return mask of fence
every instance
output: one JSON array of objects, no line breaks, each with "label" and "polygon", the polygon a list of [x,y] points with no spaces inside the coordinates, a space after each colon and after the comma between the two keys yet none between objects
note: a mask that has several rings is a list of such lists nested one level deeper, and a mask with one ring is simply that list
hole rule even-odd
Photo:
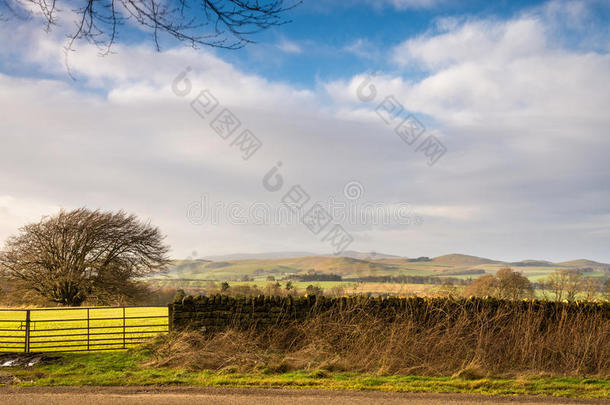
[{"label": "fence", "polygon": [[167,307],[93,307],[83,308],[22,309],[24,310],[0,309],[0,352],[69,352],[115,350],[123,350],[145,342],[149,338],[169,330]]}]

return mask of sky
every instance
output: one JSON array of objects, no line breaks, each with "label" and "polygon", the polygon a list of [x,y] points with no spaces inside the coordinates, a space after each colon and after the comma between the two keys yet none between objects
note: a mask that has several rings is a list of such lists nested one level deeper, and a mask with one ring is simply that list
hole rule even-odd
[{"label": "sky", "polygon": [[48,32],[37,14],[28,19],[10,18],[0,26],[0,242],[18,231],[18,227],[64,209],[83,208],[129,211],[161,228],[175,258],[241,253],[296,251],[339,253],[344,250],[371,251],[412,257],[462,253],[504,260],[539,259],[558,261],[585,258],[610,263],[610,140],[608,136],[610,124],[610,2],[584,1],[321,0],[305,1],[286,15],[291,22],[253,36],[254,42],[239,50],[194,49],[163,37],[157,51],[149,34],[130,24],[107,56],[101,56],[96,46],[79,41],[67,57],[64,48],[72,22],[68,15]]}]

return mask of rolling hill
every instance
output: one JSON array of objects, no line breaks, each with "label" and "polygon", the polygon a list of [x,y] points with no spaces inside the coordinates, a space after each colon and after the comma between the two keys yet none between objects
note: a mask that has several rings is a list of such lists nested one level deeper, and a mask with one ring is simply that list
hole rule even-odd
[{"label": "rolling hill", "polygon": [[610,264],[601,263],[585,259],[578,259],[580,260],[575,260],[557,263],[557,265],[568,267],[582,268],[605,269],[610,269]]},{"label": "rolling hill", "polygon": [[499,264],[503,262],[493,260],[479,257],[461,254],[449,254],[447,255],[439,256],[432,259],[432,262],[436,263],[445,264],[453,266],[475,266],[487,264]]},{"label": "rolling hill", "polygon": [[303,274],[313,271],[326,274],[338,274],[345,280],[369,276],[400,276],[398,275],[474,278],[484,274],[493,274],[502,267],[514,267],[533,281],[537,281],[560,269],[585,269],[587,276],[604,278],[610,276],[610,265],[584,259],[555,263],[542,260],[525,260],[511,263],[475,256],[460,254],[451,254],[439,256],[431,259],[423,258],[414,259],[384,254],[352,252],[340,257],[328,255],[308,255],[288,257],[292,252],[279,252],[266,254],[262,253],[253,255],[243,254],[215,256],[215,260],[177,260],[173,262],[166,277],[170,279],[197,280],[232,280],[249,279],[257,281],[267,281],[270,277],[281,279],[297,274]]}]

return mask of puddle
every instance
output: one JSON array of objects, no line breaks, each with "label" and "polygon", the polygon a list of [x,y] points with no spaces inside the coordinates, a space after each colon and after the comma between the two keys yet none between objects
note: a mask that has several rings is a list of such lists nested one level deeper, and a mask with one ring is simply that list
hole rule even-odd
[{"label": "puddle", "polygon": [[0,367],[31,367],[35,366],[39,364],[48,363],[58,358],[39,354],[13,353],[9,354],[4,354],[0,355]]}]

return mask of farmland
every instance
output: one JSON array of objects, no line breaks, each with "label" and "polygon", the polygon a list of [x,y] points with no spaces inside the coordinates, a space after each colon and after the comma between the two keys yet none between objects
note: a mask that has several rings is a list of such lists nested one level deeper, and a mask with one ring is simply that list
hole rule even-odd
[{"label": "farmland", "polygon": [[397,276],[401,275],[469,278],[475,278],[479,274],[493,274],[503,267],[512,267],[519,270],[532,281],[536,281],[559,269],[578,269],[586,272],[588,277],[605,277],[610,270],[610,265],[587,260],[579,260],[557,263],[534,261],[506,262],[459,254],[446,255],[420,261],[403,257],[381,257],[358,254],[353,257],[311,256],[290,258],[250,259],[212,261],[203,259],[195,260],[175,260],[166,279],[212,280],[239,280],[245,276],[257,281],[264,281],[270,276],[278,278],[301,274],[311,270],[326,274],[337,274],[347,281],[367,276]]},{"label": "farmland", "polygon": [[[317,256],[262,258],[258,254],[250,258],[246,255],[235,255],[236,259],[230,257],[221,257],[210,259],[175,260],[166,275],[147,280],[154,287],[173,287],[187,290],[193,293],[209,291],[216,283],[226,281],[232,286],[246,286],[264,289],[270,282],[281,281],[284,285],[289,280],[296,289],[304,290],[309,284],[319,287],[326,293],[333,293],[332,289],[340,288],[344,294],[435,295],[443,281],[460,282],[468,282],[484,275],[492,275],[504,267],[511,267],[522,274],[534,283],[539,283],[558,270],[567,270],[578,271],[585,277],[602,281],[610,277],[610,265],[587,260],[577,260],[556,263],[538,260],[525,260],[517,262],[508,262],[458,254],[453,254],[430,258],[411,258],[353,252],[349,252],[345,257],[325,256]],[[338,275],[341,280],[329,281],[299,281],[302,276],[313,272],[320,275]],[[385,277],[412,277],[429,278],[415,282],[408,280],[399,283],[376,280]],[[456,285],[456,291],[462,290],[463,286]],[[537,290],[536,295],[542,298],[542,292]],[[434,279],[435,283],[430,283],[430,278]]]},{"label": "farmland", "polygon": [[21,352],[25,351],[46,352],[99,350],[113,350],[131,347],[161,332],[167,331],[167,307],[138,307],[112,308],[91,308],[50,309],[31,309],[29,322],[27,321],[28,311],[24,309],[0,309],[0,345],[4,351]]}]

